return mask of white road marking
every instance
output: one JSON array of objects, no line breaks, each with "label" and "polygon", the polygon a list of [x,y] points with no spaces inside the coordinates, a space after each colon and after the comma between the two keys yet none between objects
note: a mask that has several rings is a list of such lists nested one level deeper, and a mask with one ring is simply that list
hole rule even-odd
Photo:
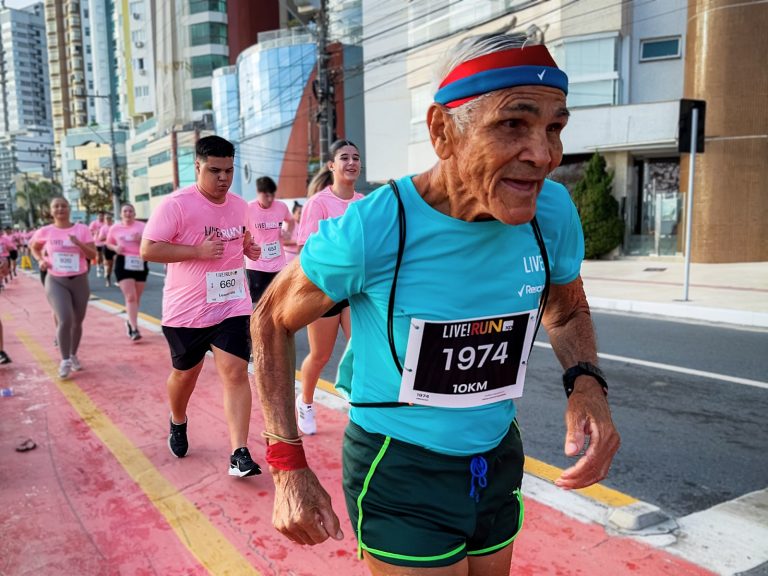
[{"label": "white road marking", "polygon": [[[623,356],[602,353],[598,353],[598,357],[602,359],[626,363],[679,373],[696,376],[743,385],[751,386],[764,389],[768,389],[768,382],[764,382],[748,379],[688,368],[667,364],[631,358]],[[535,342],[533,345],[544,348],[552,348],[549,343]]]}]

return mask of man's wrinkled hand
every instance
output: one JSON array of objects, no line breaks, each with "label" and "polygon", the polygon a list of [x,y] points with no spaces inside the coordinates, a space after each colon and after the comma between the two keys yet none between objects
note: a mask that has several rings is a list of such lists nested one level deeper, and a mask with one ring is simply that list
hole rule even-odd
[{"label": "man's wrinkled hand", "polygon": [[315,545],[329,539],[342,540],[343,536],[338,517],[333,510],[330,496],[321,485],[315,474],[308,467],[300,470],[286,471],[272,469],[275,486],[275,495],[273,515],[273,524],[276,529],[289,539],[299,544]]},{"label": "man's wrinkled hand", "polygon": [[612,420],[606,397],[599,383],[591,376],[583,375],[576,379],[578,384],[569,398],[565,416],[566,429],[565,456],[574,457],[585,451],[574,465],[565,470],[555,482],[557,486],[567,489],[575,489],[584,488],[603,480],[607,475],[614,456],[620,447],[620,438]]}]

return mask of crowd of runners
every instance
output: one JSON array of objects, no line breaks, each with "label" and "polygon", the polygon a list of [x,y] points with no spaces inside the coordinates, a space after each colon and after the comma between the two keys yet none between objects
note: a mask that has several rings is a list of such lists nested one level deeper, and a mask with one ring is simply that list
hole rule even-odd
[{"label": "crowd of runners", "polygon": [[[169,406],[167,446],[177,459],[187,456],[195,420],[187,408],[209,351],[220,379],[229,438],[229,475],[241,478],[262,473],[248,449],[253,400],[247,365],[253,359],[254,381],[265,422],[266,458],[275,486],[274,526],[294,543],[313,544],[344,537],[328,495],[306,462],[301,434],[318,433],[313,393],[341,330],[348,342],[336,382],[351,404],[343,451],[344,490],[360,556],[373,574],[508,575],[514,541],[522,526],[523,449],[513,399],[520,396],[527,362],[539,326],[544,324],[561,365],[567,402],[565,454],[577,460],[555,483],[570,490],[603,480],[620,443],[606,402],[607,384],[597,364],[595,339],[579,273],[585,246],[577,212],[564,187],[545,178],[563,159],[560,135],[567,122],[567,79],[544,46],[531,46],[519,35],[496,34],[465,39],[446,55],[437,72],[438,86],[426,119],[437,163],[424,173],[392,180],[365,198],[355,188],[361,172],[361,149],[346,139],[331,144],[328,161],[310,182],[305,205],[276,202],[277,184],[267,176],[256,180],[256,200],[249,203],[231,191],[235,153],[233,143],[214,135],[196,141],[195,183],[163,197],[144,224],[129,203],[122,206],[117,224],[105,213],[87,225],[72,221],[70,204],[60,196],[51,201],[52,222],[30,233],[7,231],[0,237],[0,272],[4,283],[13,282],[20,253],[36,261],[52,312],[62,380],[85,368],[78,357],[90,291],[88,274],[91,266],[108,287],[115,279],[124,299],[127,337],[140,341],[138,315],[151,261],[165,265],[161,324],[172,361],[166,383]],[[306,326],[310,352],[301,363],[301,392],[294,393],[295,333]],[[0,364],[11,359],[0,350]]]}]

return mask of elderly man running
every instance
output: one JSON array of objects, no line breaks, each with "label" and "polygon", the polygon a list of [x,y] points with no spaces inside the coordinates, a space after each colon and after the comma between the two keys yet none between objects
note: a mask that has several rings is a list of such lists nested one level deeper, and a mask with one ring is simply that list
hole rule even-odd
[{"label": "elderly man running", "polygon": [[349,392],[352,407],[343,446],[343,479],[347,506],[358,543],[358,552],[374,575],[509,576],[514,541],[522,526],[523,500],[520,492],[524,458],[513,399],[520,396],[538,321],[542,318],[554,350],[565,371],[563,379],[567,396],[565,454],[574,458],[587,449],[555,482],[564,489],[578,489],[604,479],[620,443],[607,404],[605,379],[598,367],[595,337],[580,275],[584,241],[578,215],[566,188],[545,178],[562,160],[561,132],[568,121],[567,80],[544,46],[524,46],[520,36],[494,35],[466,39],[447,55],[439,72],[440,84],[427,114],[428,130],[439,161],[425,173],[398,179],[351,206],[343,217],[322,223],[295,263],[273,282],[251,318],[254,364],[269,444],[267,458],[276,487],[273,523],[289,539],[305,545],[343,536],[329,497],[306,462],[292,409],[294,332],[320,316],[334,302],[349,298],[353,325],[351,380],[342,384]]}]

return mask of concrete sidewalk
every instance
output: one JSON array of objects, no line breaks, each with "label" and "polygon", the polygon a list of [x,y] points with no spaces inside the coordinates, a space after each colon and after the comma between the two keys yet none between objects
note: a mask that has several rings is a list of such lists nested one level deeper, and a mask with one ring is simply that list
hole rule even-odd
[{"label": "concrete sidewalk", "polygon": [[[340,482],[340,441],[346,421],[345,413],[319,404],[318,415],[323,421],[323,432],[307,439],[308,459],[334,501],[346,538],[313,547],[299,547],[282,538],[270,525],[273,489],[269,475],[239,481],[226,475],[228,443],[218,380],[212,362],[206,362],[190,406],[190,456],[179,461],[167,449],[167,404],[164,384],[170,365],[164,338],[145,321],[145,339],[132,344],[124,335],[120,311],[111,306],[89,306],[80,358],[85,369],[64,382],[56,378],[57,355],[53,346],[51,314],[38,280],[31,276],[21,276],[0,297],[0,312],[5,330],[6,348],[14,363],[0,367],[0,388],[13,387],[13,395],[0,398],[0,520],[4,536],[0,541],[0,575],[73,574],[88,576],[150,574],[239,574],[361,576],[367,572],[355,557],[356,545],[344,510]],[[713,573],[662,548],[608,530],[599,522],[563,513],[559,505],[549,503],[545,493],[554,488],[543,481],[527,479],[526,525],[516,544],[513,575],[574,575],[701,576]],[[251,424],[251,449],[255,459],[264,462],[264,447],[257,435],[264,425],[258,409],[254,409]],[[36,442],[35,450],[15,451],[26,439]]]},{"label": "concrete sidewalk", "polygon": [[691,264],[688,291],[688,301],[683,301],[684,293],[685,263],[681,258],[663,257],[650,257],[609,261],[595,260],[585,261],[582,266],[582,274],[588,299],[593,309],[654,315],[680,319],[719,323],[764,329],[768,327],[768,262],[725,264]]}]

